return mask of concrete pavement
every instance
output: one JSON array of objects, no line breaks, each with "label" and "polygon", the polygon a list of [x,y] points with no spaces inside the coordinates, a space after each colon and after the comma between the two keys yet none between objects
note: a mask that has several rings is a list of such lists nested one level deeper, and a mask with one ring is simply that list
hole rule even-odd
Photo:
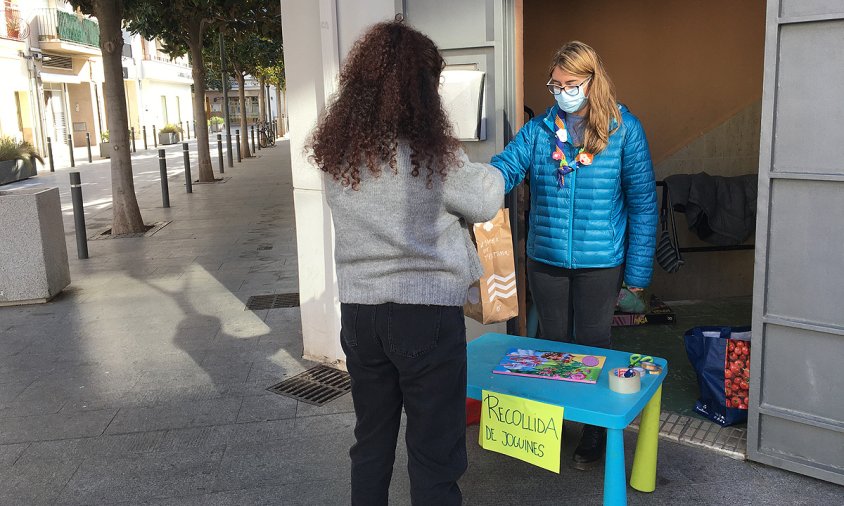
[{"label": "concrete pavement", "polygon": [[[145,222],[171,221],[151,237],[89,241],[90,259],[77,261],[65,168],[18,185],[46,184],[61,187],[73,284],[55,300],[45,305],[0,308],[0,504],[335,505],[349,504],[348,449],[353,440],[354,417],[349,395],[319,408],[266,392],[267,387],[314,364],[303,360],[298,308],[246,311],[243,302],[252,295],[298,291],[295,233],[288,145],[284,142],[226,171],[227,182],[194,186],[194,194],[185,194],[180,173],[181,145],[169,149],[171,209],[161,209],[157,155],[135,156],[136,188]],[[660,445],[658,488],[652,495],[629,491],[629,504],[839,504],[843,488],[789,473],[662,441]],[[601,504],[602,471],[576,472],[564,468],[561,477],[477,447],[477,426],[469,429],[469,469],[461,483],[467,504],[558,504],[569,499],[585,504]],[[107,162],[81,168],[89,235],[110,224],[110,186]],[[401,436],[392,490],[392,504],[409,504],[405,453]],[[580,428],[566,423],[566,461]],[[626,450],[630,462],[636,434],[628,434]]]}]

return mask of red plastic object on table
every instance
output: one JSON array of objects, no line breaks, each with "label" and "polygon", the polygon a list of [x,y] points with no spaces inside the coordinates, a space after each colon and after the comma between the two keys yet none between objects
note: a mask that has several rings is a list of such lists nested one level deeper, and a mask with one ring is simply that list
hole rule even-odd
[{"label": "red plastic object on table", "polygon": [[468,398],[466,400],[466,425],[469,426],[479,424],[481,413],[482,401]]}]

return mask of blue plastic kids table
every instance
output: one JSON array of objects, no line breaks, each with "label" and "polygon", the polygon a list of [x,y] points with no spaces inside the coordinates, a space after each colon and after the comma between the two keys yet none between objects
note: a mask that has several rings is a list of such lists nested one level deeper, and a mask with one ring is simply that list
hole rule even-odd
[{"label": "blue plastic kids table", "polygon": [[[662,383],[667,373],[667,360],[653,357],[653,362],[662,367],[662,373],[643,376],[640,392],[632,394],[621,394],[611,391],[608,384],[609,370],[629,365],[631,354],[622,352],[573,344],[494,333],[487,333],[468,344],[468,397],[480,400],[483,389],[564,407],[565,420],[606,427],[607,433],[604,490],[604,504],[608,506],[627,505],[623,437],[623,431],[637,415],[642,414],[630,484],[636,490],[647,492],[655,491],[656,463]],[[605,356],[606,360],[597,383],[589,384],[496,374],[491,373],[510,348],[550,351],[561,351],[587,355]]]}]

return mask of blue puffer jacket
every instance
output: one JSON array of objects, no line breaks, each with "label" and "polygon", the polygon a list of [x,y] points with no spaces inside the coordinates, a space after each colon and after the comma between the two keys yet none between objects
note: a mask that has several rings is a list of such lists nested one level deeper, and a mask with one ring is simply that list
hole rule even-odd
[{"label": "blue puffer jacket", "polygon": [[[558,108],[555,104],[544,116],[535,118],[524,126],[503,152],[493,157],[491,163],[503,173],[507,193],[522,181],[529,169],[531,193],[530,226],[527,245],[527,255],[537,261],[564,268],[607,268],[625,264],[624,279],[628,286],[644,288],[651,283],[658,217],[654,173],[645,133],[638,119],[621,104],[622,124],[610,137],[608,146],[594,158],[593,163],[565,176],[565,186],[559,189],[556,177],[556,168],[560,163],[552,159],[555,135],[554,121]],[[571,144],[565,143],[565,153],[568,160],[573,160],[577,152]]]}]

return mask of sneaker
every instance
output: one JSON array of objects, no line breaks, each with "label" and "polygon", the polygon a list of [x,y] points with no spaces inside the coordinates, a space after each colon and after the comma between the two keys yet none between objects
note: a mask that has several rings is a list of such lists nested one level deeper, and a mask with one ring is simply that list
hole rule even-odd
[{"label": "sneaker", "polygon": [[572,468],[579,470],[591,470],[598,466],[601,462],[605,455],[606,443],[606,428],[589,425],[584,425],[583,428],[580,441],[573,455]]}]

